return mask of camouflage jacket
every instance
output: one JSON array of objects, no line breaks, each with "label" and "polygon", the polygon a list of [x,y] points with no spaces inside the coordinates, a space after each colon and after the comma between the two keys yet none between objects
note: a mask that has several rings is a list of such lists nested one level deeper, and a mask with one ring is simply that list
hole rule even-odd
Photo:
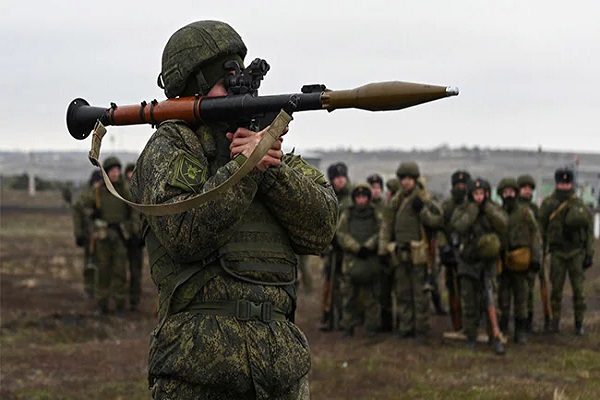
[{"label": "camouflage jacket", "polygon": [[542,252],[541,237],[538,224],[533,212],[527,204],[520,203],[516,203],[514,208],[508,215],[508,224],[506,234],[503,241],[506,252],[523,247],[529,247],[531,254],[531,262],[541,263]]},{"label": "camouflage jacket", "polygon": [[[246,260],[251,263],[269,264],[275,262],[268,250],[271,243],[261,242],[260,236],[250,232],[238,232],[236,228],[254,216],[250,210],[258,210],[263,221],[280,228],[282,233],[271,246],[288,245],[297,254],[317,254],[330,243],[337,223],[337,200],[320,172],[295,155],[289,154],[284,156],[281,166],[261,173],[256,169],[226,191],[218,201],[210,201],[184,213],[168,216],[143,216],[144,232],[157,238],[162,255],[154,255],[147,239],[152,278],[157,284],[161,303],[169,300],[177,310],[193,302],[233,302],[244,299],[255,303],[267,302],[287,314],[292,312],[294,299],[283,286],[265,285],[249,280],[241,280],[221,270],[206,278],[212,267],[220,268],[219,260],[209,261],[234,237],[256,235],[255,250],[246,251]],[[307,374],[310,368],[310,355],[305,337],[293,323],[288,321],[274,321],[267,323],[257,320],[242,321],[227,315],[210,315],[185,311],[168,316],[161,314],[165,321],[159,333],[156,329],[150,351],[149,374],[150,385],[157,378],[165,377],[198,385],[221,386],[244,393],[255,391],[273,396],[289,387]],[[195,132],[182,122],[168,121],[159,126],[139,158],[132,181],[134,199],[145,204],[159,204],[177,201],[215,188],[240,168],[240,156],[231,161],[225,129],[215,125],[202,126]],[[177,285],[179,276],[189,270],[204,271]],[[168,294],[174,286],[177,290]]]}]

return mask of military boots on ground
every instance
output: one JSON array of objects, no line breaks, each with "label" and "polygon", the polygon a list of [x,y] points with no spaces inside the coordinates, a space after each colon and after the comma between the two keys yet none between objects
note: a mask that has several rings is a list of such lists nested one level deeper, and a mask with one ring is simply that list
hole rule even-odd
[{"label": "military boots on ground", "polygon": [[525,344],[527,343],[526,332],[527,323],[527,319],[516,319],[515,321],[514,342],[514,343],[519,344]]},{"label": "military boots on ground", "polygon": [[505,349],[501,340],[499,337],[495,337],[492,341],[492,347],[496,355],[504,355],[505,353]]},{"label": "military boots on ground", "polygon": [[575,321],[575,334],[578,336],[583,336],[585,332],[583,327],[583,323],[580,321]]}]

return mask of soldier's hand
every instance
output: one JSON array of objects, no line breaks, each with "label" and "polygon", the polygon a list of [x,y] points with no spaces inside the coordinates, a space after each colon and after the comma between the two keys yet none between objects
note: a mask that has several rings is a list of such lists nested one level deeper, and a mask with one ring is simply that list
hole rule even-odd
[{"label": "soldier's hand", "polygon": [[583,262],[583,264],[582,266],[584,270],[586,270],[592,266],[593,262],[592,257],[590,256],[586,256]]},{"label": "soldier's hand", "polygon": [[367,248],[365,246],[361,246],[358,251],[356,256],[362,259],[366,259],[369,255],[371,251]]},{"label": "soldier's hand", "polygon": [[529,268],[529,270],[536,273],[540,271],[541,265],[539,261],[531,261]]},{"label": "soldier's hand", "polygon": [[415,196],[411,202],[411,205],[413,209],[416,213],[420,213],[421,211],[424,207],[424,203],[420,197],[419,196]]},{"label": "soldier's hand", "polygon": [[102,217],[102,214],[101,209],[95,208],[94,208],[91,215],[92,220],[99,219],[103,218]]},{"label": "soldier's hand", "polygon": [[[254,132],[244,128],[239,128],[233,133],[227,133],[226,136],[231,141],[230,148],[230,157],[233,158],[239,154],[241,154],[248,158],[255,149],[265,133],[266,129],[259,132]],[[281,159],[284,153],[281,149],[282,138],[279,138],[272,146],[255,167],[260,171],[263,172],[270,167],[277,167],[281,165]]]},{"label": "soldier's hand", "polygon": [[80,235],[76,237],[76,245],[79,247],[84,247],[86,243],[86,240],[84,236],[82,235]]}]

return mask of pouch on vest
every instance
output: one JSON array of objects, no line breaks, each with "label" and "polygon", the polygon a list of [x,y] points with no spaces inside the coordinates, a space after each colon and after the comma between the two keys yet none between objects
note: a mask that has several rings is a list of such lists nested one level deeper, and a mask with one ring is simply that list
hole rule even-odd
[{"label": "pouch on vest", "polygon": [[529,247],[521,247],[511,251],[507,253],[506,258],[506,269],[513,271],[525,271],[529,268],[531,261],[531,252]]},{"label": "pouch on vest", "polygon": [[424,265],[428,264],[429,254],[429,245],[425,231],[423,225],[421,225],[421,240],[411,240],[410,243],[411,260],[413,265]]}]

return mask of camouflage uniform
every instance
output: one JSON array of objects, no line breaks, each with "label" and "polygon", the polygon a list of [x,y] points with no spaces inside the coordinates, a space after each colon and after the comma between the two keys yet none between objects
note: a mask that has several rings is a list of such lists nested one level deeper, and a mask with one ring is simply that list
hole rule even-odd
[{"label": "camouflage uniform", "polygon": [[[383,218],[380,234],[379,251],[380,256],[390,255],[395,272],[394,287],[398,308],[398,333],[400,337],[427,335],[429,331],[429,299],[423,288],[427,272],[427,264],[413,264],[410,246],[411,241],[429,240],[423,237],[423,227],[435,229],[440,228],[443,223],[443,217],[434,213],[435,208],[426,191],[416,184],[409,193],[402,189],[395,195]],[[401,181],[403,177],[411,177],[416,181],[419,175],[419,170],[416,163],[401,163],[396,174]]]},{"label": "camouflage uniform", "polygon": [[83,281],[85,294],[91,300],[94,296],[94,291],[97,259],[96,261],[95,246],[91,239],[93,223],[93,208],[89,207],[84,207],[82,200],[96,197],[93,185],[103,181],[101,171],[97,170],[92,173],[89,183],[89,187],[84,189],[77,201],[73,205],[72,212],[74,232],[77,246],[84,249]]},{"label": "camouflage uniform", "polygon": [[[280,165],[267,168],[263,172],[257,167],[213,200],[208,201],[190,210],[171,216],[144,216],[142,233],[148,249],[151,276],[159,292],[159,323],[152,335],[148,371],[152,396],[157,399],[307,399],[310,352],[305,336],[293,322],[296,300],[295,290],[297,255],[320,253],[332,239],[337,221],[337,201],[322,174],[295,154],[282,156]],[[238,171],[246,158],[242,153],[231,159],[227,124],[217,123],[191,127],[181,121],[172,120],[161,123],[138,159],[131,185],[136,201],[146,204],[163,204],[181,200],[215,188]],[[162,85],[168,97],[210,94],[210,90],[223,91],[222,79],[231,75],[231,62],[242,63],[247,49],[238,34],[227,24],[217,21],[198,21],[185,26],[170,38],[163,53]]]},{"label": "camouflage uniform", "polygon": [[[508,228],[503,241],[504,247],[503,268],[499,277],[498,298],[500,313],[500,329],[506,334],[508,330],[511,302],[511,298],[514,303],[514,342],[522,344],[526,342],[525,333],[527,326],[527,297],[529,285],[527,279],[529,273],[535,273],[539,271],[541,264],[541,239],[536,219],[529,207],[517,203],[516,194],[518,188],[517,181],[511,178],[505,178],[500,181],[497,192],[503,199],[503,207],[508,216]],[[528,265],[523,265],[523,261],[516,262],[508,255],[523,251],[525,249],[529,250],[530,258]],[[507,188],[513,188],[515,196],[504,196],[503,191]]]},{"label": "camouflage uniform", "polygon": [[445,283],[448,293],[448,300],[451,310],[450,315],[452,325],[455,331],[461,330],[461,307],[459,279],[457,275],[457,261],[456,256],[460,243],[458,239],[459,235],[455,233],[450,224],[452,216],[456,208],[465,203],[467,196],[467,192],[466,188],[460,188],[459,184],[466,185],[470,178],[468,171],[458,170],[452,174],[451,179],[452,188],[450,197],[442,203],[441,207],[444,220],[444,225],[443,229],[439,231],[438,240],[440,259],[441,264],[445,266]]},{"label": "camouflage uniform", "polygon": [[[583,335],[583,321],[586,308],[583,290],[584,277],[584,270],[592,265],[593,253],[593,223],[591,214],[581,199],[577,198],[574,190],[561,190],[557,188],[551,195],[544,200],[540,208],[540,224],[544,243],[551,256],[550,278],[552,287],[551,292],[552,323],[551,327],[553,331],[558,332],[561,315],[563,286],[568,272],[573,294],[573,303],[576,333]],[[573,183],[573,171],[566,169],[558,169],[555,174],[556,183]]]},{"label": "camouflage uniform", "polygon": [[[341,291],[343,295],[344,309],[341,325],[347,335],[353,335],[355,327],[359,325],[364,321],[368,337],[374,335],[380,326],[379,277],[381,268],[377,254],[378,236],[381,218],[370,201],[364,208],[354,204],[342,212],[338,226],[337,233],[339,243],[344,252],[343,258]],[[360,194],[370,197],[370,192],[366,184],[353,189],[352,198]]]},{"label": "camouflage uniform", "polygon": [[[507,225],[507,217],[502,209],[491,201],[487,200],[481,204],[476,203],[472,197],[472,193],[479,188],[484,189],[486,182],[480,178],[470,183],[469,196],[469,201],[456,209],[451,220],[451,228],[461,235],[462,248],[459,254],[457,271],[460,281],[463,320],[462,324],[463,330],[470,342],[474,343],[476,336],[482,308],[482,301],[485,295],[484,290],[486,284],[491,287],[493,278],[496,274],[496,266],[500,248],[500,238],[505,234]],[[495,236],[498,244],[494,252],[493,245],[488,245]],[[484,243],[483,238],[489,239]]]},{"label": "camouflage uniform", "polygon": [[[529,273],[527,276],[528,285],[527,302],[527,317],[526,330],[530,333],[532,330],[533,319],[534,311],[534,294],[536,275],[539,280],[539,275],[534,273]],[[539,218],[539,207],[534,203],[532,198],[526,198],[518,194],[517,201],[521,204],[529,207],[537,221]],[[535,190],[536,185],[534,179],[529,175],[520,175],[517,179],[519,190],[525,186],[530,186],[532,191]]]},{"label": "camouflage uniform", "polygon": [[[324,260],[323,271],[324,275],[323,298],[321,325],[320,330],[327,331],[336,328],[337,323],[343,318],[343,299],[341,293],[342,267],[343,251],[339,244],[337,235],[335,235],[330,245],[324,253]],[[343,188],[335,192],[338,202],[339,212],[340,214],[352,204],[350,193],[350,185],[349,181]],[[347,178],[347,166],[343,163],[339,162],[328,167],[328,177],[330,182],[338,176],[343,176]],[[331,280],[333,271],[333,283]]]},{"label": "camouflage uniform", "polygon": [[[81,200],[82,207],[86,209],[93,209],[93,218],[97,267],[95,294],[99,313],[107,313],[109,309],[109,298],[114,297],[116,310],[120,313],[124,312],[127,294],[127,242],[133,232],[138,232],[140,228],[138,213],[125,203],[118,199],[109,192],[105,185],[101,185],[88,192],[83,193]],[[116,190],[126,199],[131,200],[130,186],[121,176],[118,181],[112,183]],[[115,157],[110,157],[105,160],[103,167],[107,172],[113,167],[118,166],[120,169],[120,163]]]}]

